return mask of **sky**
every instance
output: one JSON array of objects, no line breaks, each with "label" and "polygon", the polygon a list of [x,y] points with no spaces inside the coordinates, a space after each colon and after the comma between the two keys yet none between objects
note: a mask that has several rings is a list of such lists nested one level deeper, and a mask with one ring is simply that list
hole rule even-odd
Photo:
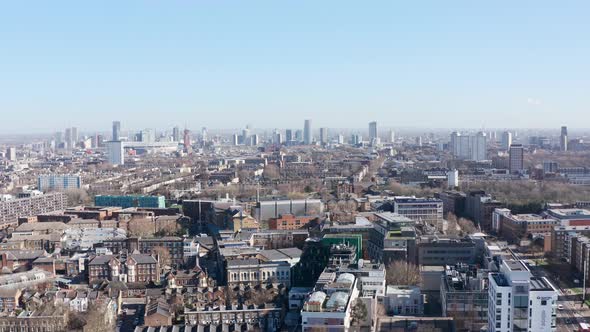
[{"label": "sky", "polygon": [[256,128],[300,128],[308,117],[317,127],[360,128],[373,120],[386,127],[444,128],[542,128],[555,127],[590,128],[590,1],[306,1],[225,1],[221,0],[165,1],[54,1],[5,1],[0,3],[0,134],[51,132],[75,125],[82,131],[109,130],[113,120],[121,120],[123,129],[182,127],[239,128],[248,124]]}]

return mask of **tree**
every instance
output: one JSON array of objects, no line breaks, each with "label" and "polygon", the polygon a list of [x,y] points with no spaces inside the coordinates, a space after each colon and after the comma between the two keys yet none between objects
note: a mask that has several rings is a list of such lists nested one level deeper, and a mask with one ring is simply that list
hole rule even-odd
[{"label": "tree", "polygon": [[153,248],[152,253],[158,256],[161,269],[165,266],[169,266],[173,263],[172,262],[171,256],[168,249],[164,247],[160,246],[158,246]]},{"label": "tree", "polygon": [[107,303],[100,301],[101,302],[94,301],[89,304],[87,311],[84,313],[72,312],[68,317],[68,326],[69,330],[82,330],[85,332],[95,332],[114,331],[115,327],[115,320],[112,316],[112,313],[108,311]]},{"label": "tree", "polygon": [[363,321],[367,319],[368,313],[368,311],[366,306],[362,300],[358,299],[357,299],[354,304],[352,308],[351,317],[351,321],[352,325],[359,326],[360,326]]},{"label": "tree", "polygon": [[268,164],[264,169],[263,173],[264,177],[270,180],[275,180],[279,179],[280,175],[280,172],[278,166],[273,164]]},{"label": "tree", "polygon": [[69,189],[65,191],[65,193],[68,201],[68,205],[71,206],[82,205],[80,204],[85,205],[90,203],[90,197],[87,192],[83,189]]},{"label": "tree", "polygon": [[418,286],[421,284],[422,280],[419,267],[417,265],[401,260],[396,260],[388,265],[386,271],[386,280],[388,285]]},{"label": "tree", "polygon": [[136,219],[128,221],[128,228],[129,236],[136,237],[150,237],[154,235],[154,222],[148,219]]}]

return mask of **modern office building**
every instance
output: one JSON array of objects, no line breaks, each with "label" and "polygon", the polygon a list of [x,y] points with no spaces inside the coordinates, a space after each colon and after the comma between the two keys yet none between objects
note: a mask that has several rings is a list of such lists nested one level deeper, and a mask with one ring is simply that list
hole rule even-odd
[{"label": "modern office building", "polygon": [[520,144],[511,144],[509,151],[509,170],[511,174],[522,173],[524,170],[524,147]]},{"label": "modern office building", "polygon": [[306,119],[304,122],[303,140],[305,145],[310,145],[313,143],[312,124],[312,123],[310,119]]},{"label": "modern office building", "polygon": [[124,149],[123,142],[119,141],[110,141],[106,143],[107,147],[107,160],[110,164],[115,165],[124,165]]},{"label": "modern office building", "polygon": [[417,241],[417,260],[416,264],[423,265],[438,266],[453,265],[461,263],[464,264],[476,264],[478,259],[477,250],[478,250],[476,242],[469,238],[443,238],[428,236],[422,236]]},{"label": "modern office building", "polygon": [[124,196],[96,195],[95,198],[95,206],[112,207],[117,207],[128,208],[132,207],[153,208],[165,208],[165,196],[136,196],[130,195]]},{"label": "modern office building", "polygon": [[563,151],[567,151],[568,149],[568,133],[566,125],[561,127],[560,142],[560,150]]},{"label": "modern office building", "polygon": [[318,199],[307,199],[303,200],[294,200],[262,201],[257,203],[253,210],[253,217],[260,222],[265,222],[272,218],[279,218],[280,215],[290,214],[297,215],[318,215],[323,213],[324,209],[323,203]]},{"label": "modern office building", "polygon": [[489,285],[488,302],[488,331],[503,332],[531,331],[538,332],[551,332],[556,330],[556,320],[558,292],[552,284],[545,278],[533,277],[527,266],[520,260],[507,259],[501,261],[499,273],[488,274]]},{"label": "modern office building", "polygon": [[82,185],[82,181],[81,176],[77,175],[63,175],[52,174],[48,175],[40,175],[38,178],[38,190],[45,192],[50,191],[63,191],[71,189],[79,189]]},{"label": "modern office building", "polygon": [[121,139],[120,130],[121,132],[121,125],[120,121],[113,121],[112,126],[112,141],[120,141]]},{"label": "modern office building", "polygon": [[0,227],[5,227],[11,225],[17,225],[19,217],[29,217],[51,212],[65,210],[67,206],[67,196],[63,193],[56,192],[47,194],[33,195],[29,197],[12,199],[0,201]]},{"label": "modern office building", "polygon": [[503,208],[503,203],[493,199],[491,195],[485,193],[485,191],[471,191],[466,196],[465,214],[479,226],[484,230],[488,231],[492,229],[492,217],[493,211],[497,208]]},{"label": "modern office building", "polygon": [[394,212],[417,222],[434,225],[437,225],[443,221],[443,203],[440,199],[430,198],[399,197],[398,197],[394,198]]},{"label": "modern office building", "polygon": [[502,135],[501,146],[503,150],[507,151],[509,150],[511,145],[512,145],[512,133],[508,131],[504,131]]}]

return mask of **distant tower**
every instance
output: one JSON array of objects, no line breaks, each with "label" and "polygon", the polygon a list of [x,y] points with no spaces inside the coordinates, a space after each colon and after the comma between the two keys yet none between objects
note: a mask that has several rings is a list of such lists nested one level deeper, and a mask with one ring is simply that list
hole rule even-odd
[{"label": "distant tower", "polygon": [[120,141],[121,139],[120,132],[121,128],[121,124],[120,121],[113,121],[112,126],[112,141]]},{"label": "distant tower", "polygon": [[208,138],[208,132],[206,127],[202,127],[201,134],[201,138],[203,143],[207,142]]},{"label": "distant tower", "polygon": [[390,130],[390,143],[395,143],[395,134],[394,130]]},{"label": "distant tower", "polygon": [[502,149],[507,151],[509,150],[511,145],[512,145],[512,133],[508,131],[505,131],[502,135]]},{"label": "distant tower", "polygon": [[187,129],[184,130],[184,136],[183,138],[185,150],[188,154],[190,151],[191,144],[190,137],[190,131]]},{"label": "distant tower", "polygon": [[305,145],[309,145],[312,144],[313,139],[312,130],[312,124],[310,119],[306,119],[304,122],[304,134],[303,132],[304,143]]},{"label": "distant tower", "polygon": [[377,122],[374,121],[369,123],[369,142],[371,142],[378,137],[377,128]]},{"label": "distant tower", "polygon": [[459,186],[459,174],[457,169],[454,169],[447,172],[447,179],[448,187],[449,189],[453,189]]},{"label": "distant tower", "polygon": [[511,144],[509,151],[509,170],[511,174],[520,173],[524,170],[524,147],[520,144]]},{"label": "distant tower", "polygon": [[77,127],[73,127],[72,126],[71,131],[72,148],[75,148],[78,142],[79,138],[78,134],[78,130]]},{"label": "distant tower", "polygon": [[321,145],[327,145],[328,143],[328,128],[322,127],[324,128],[320,128],[320,141]]},{"label": "distant tower", "polygon": [[173,141],[176,142],[180,142],[180,130],[177,126],[173,128]]},{"label": "distant tower", "polygon": [[68,150],[72,149],[72,135],[71,128],[66,128],[65,131],[65,138],[64,136],[65,142],[65,146],[66,150]]},{"label": "distant tower", "polygon": [[108,162],[113,165],[123,165],[124,163],[124,151],[123,142],[119,141],[111,141],[107,142],[107,154]]},{"label": "distant tower", "polygon": [[293,133],[291,129],[287,129],[286,132],[286,142],[289,143],[292,141],[293,141]]},{"label": "distant tower", "polygon": [[560,144],[560,150],[563,151],[567,151],[568,149],[568,133],[566,125],[561,127]]}]

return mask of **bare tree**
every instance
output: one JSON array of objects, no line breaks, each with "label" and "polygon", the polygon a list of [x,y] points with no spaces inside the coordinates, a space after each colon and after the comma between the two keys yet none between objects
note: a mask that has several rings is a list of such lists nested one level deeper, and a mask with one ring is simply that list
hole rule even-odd
[{"label": "bare tree", "polygon": [[360,327],[361,323],[365,320],[366,320],[368,315],[368,311],[366,306],[362,300],[358,299],[357,299],[354,304],[352,308],[351,317],[351,322],[353,326]]},{"label": "bare tree", "polygon": [[135,219],[128,222],[128,231],[130,236],[137,237],[150,237],[154,235],[154,222],[148,219]]},{"label": "bare tree", "polygon": [[396,285],[413,286],[417,286],[421,284],[422,280],[419,267],[416,265],[402,260],[398,260],[391,263],[387,266],[386,273],[386,280],[388,285]]},{"label": "bare tree", "polygon": [[164,247],[159,246],[153,248],[152,251],[153,254],[158,255],[160,266],[162,268],[165,266],[170,266],[172,263],[172,259],[168,249]]}]

